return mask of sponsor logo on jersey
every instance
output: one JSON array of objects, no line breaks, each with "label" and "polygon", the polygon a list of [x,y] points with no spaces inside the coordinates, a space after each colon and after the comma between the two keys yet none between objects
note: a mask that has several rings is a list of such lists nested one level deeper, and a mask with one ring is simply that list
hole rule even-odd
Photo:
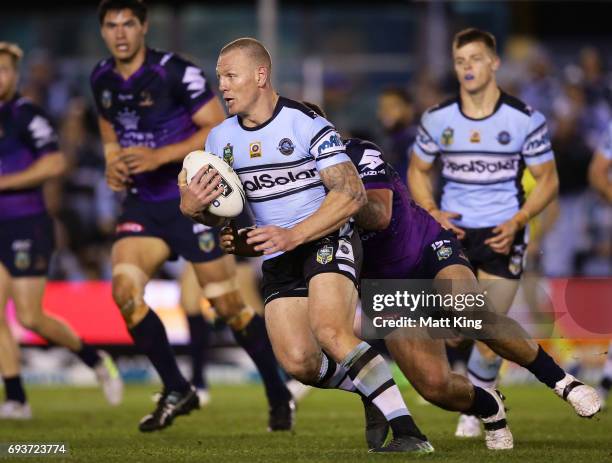
[{"label": "sponsor logo on jersey", "polygon": [[119,101],[129,101],[134,99],[132,98],[134,98],[132,94],[118,94],[118,97]]},{"label": "sponsor logo on jersey", "polygon": [[11,248],[14,252],[23,251],[28,251],[31,249],[32,245],[32,240],[16,240],[11,243]]},{"label": "sponsor logo on jersey", "polygon": [[454,129],[450,127],[446,127],[442,133],[441,137],[441,141],[442,145],[447,146],[451,145],[453,143],[454,139]]},{"label": "sponsor logo on jersey", "polygon": [[102,91],[101,98],[101,106],[106,109],[110,108],[112,104],[112,95],[110,91],[106,89]]},{"label": "sponsor logo on jersey", "polygon": [[250,158],[258,158],[262,156],[262,151],[261,142],[253,142],[249,144],[249,152]]},{"label": "sponsor logo on jersey", "polygon": [[233,147],[230,143],[226,143],[228,144],[223,148],[223,159],[228,165],[233,166],[234,160],[233,151]]},{"label": "sponsor logo on jersey", "polygon": [[474,155],[455,155],[443,158],[443,164],[442,173],[447,179],[470,183],[493,183],[501,181],[506,181],[515,178],[518,172],[520,165],[520,157],[514,154],[493,156],[473,154]]},{"label": "sponsor logo on jersey", "polygon": [[153,106],[154,102],[151,95],[149,91],[145,90],[143,90],[140,94],[140,99],[139,103],[138,103],[140,107],[148,107]]},{"label": "sponsor logo on jersey", "polygon": [[182,80],[182,83],[186,84],[188,92],[192,92],[190,96],[192,100],[196,98],[205,92],[206,88],[206,80],[201,70],[194,66],[187,66]]},{"label": "sponsor logo on jersey", "polygon": [[473,143],[480,143],[481,139],[480,132],[476,130],[472,130],[471,133],[470,138],[470,142]]},{"label": "sponsor logo on jersey", "polygon": [[329,137],[328,137],[321,143],[319,145],[317,150],[319,155],[323,154],[326,151],[334,151],[330,148],[338,148],[344,146],[341,139],[340,135],[336,132],[332,131]]},{"label": "sponsor logo on jersey", "polygon": [[127,131],[134,130],[132,131],[138,130],[138,125],[140,117],[138,115],[136,111],[132,111],[127,108],[125,108],[119,112],[116,117],[118,121],[124,128]]},{"label": "sponsor logo on jersey", "polygon": [[44,146],[49,143],[56,141],[56,136],[54,131],[49,121],[44,117],[38,115],[33,118],[28,126],[33,139],[35,140],[36,147],[40,148]]},{"label": "sponsor logo on jersey", "polygon": [[324,265],[332,261],[333,257],[333,247],[330,245],[324,245],[323,247],[318,249],[316,257],[317,262],[320,264]]},{"label": "sponsor logo on jersey", "polygon": [[497,140],[500,144],[505,145],[509,144],[511,140],[511,136],[508,132],[504,130],[499,133],[497,137]]},{"label": "sponsor logo on jersey", "polygon": [[139,233],[143,231],[144,231],[144,227],[140,224],[135,222],[125,222],[117,225],[115,231],[117,234],[120,233]]},{"label": "sponsor logo on jersey", "polygon": [[307,159],[270,169],[265,166],[253,169],[238,169],[238,174],[248,197],[249,201],[264,201],[292,194],[310,188],[321,185],[321,180],[314,159]]},{"label": "sponsor logo on jersey", "polygon": [[287,156],[291,155],[294,152],[295,146],[290,138],[283,138],[279,143],[278,147],[277,148],[281,153],[282,154]]},{"label": "sponsor logo on jersey", "polygon": [[210,253],[215,247],[215,241],[213,233],[209,231],[201,233],[198,237],[198,243],[201,250],[206,253]]},{"label": "sponsor logo on jersey", "polygon": [[364,168],[372,171],[376,169],[383,164],[383,160],[379,151],[371,149],[365,149],[358,166],[363,166]]}]

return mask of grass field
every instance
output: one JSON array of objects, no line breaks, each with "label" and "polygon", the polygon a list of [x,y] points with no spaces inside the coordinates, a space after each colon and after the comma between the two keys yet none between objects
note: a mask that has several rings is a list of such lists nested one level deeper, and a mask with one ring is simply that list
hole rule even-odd
[{"label": "grass field", "polygon": [[[70,445],[70,456],[50,461],[93,462],[246,462],[331,462],[335,463],[388,460],[396,461],[414,459],[405,455],[368,455],[365,449],[361,403],[355,396],[337,391],[313,391],[299,406],[295,433],[269,433],[265,432],[267,415],[263,392],[258,386],[233,386],[213,388],[211,405],[189,416],[177,419],[173,426],[162,432],[144,435],[137,431],[137,424],[141,416],[150,411],[153,405],[149,397],[155,391],[153,386],[131,386],[126,389],[125,404],[113,409],[106,405],[97,389],[67,387],[61,388],[30,387],[29,394],[36,418],[28,422],[0,421],[0,442],[64,441]],[[597,462],[612,461],[612,413],[601,413],[598,418],[587,420],[578,418],[567,405],[542,386],[504,387],[509,411],[509,421],[515,437],[515,448],[512,452],[494,453],[486,450],[482,440],[459,440],[453,437],[456,415],[442,411],[432,406],[419,404],[413,391],[404,391],[408,404],[421,427],[437,450],[434,454],[418,458],[423,461],[468,462],[492,461],[497,462]],[[29,458],[24,461],[49,461],[49,457],[40,459]]]}]

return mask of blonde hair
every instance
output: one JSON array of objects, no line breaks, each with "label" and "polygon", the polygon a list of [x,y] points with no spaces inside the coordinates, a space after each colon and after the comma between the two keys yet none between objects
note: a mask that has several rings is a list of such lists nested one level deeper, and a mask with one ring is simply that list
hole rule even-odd
[{"label": "blonde hair", "polygon": [[19,65],[23,56],[23,52],[21,48],[17,44],[9,42],[0,41],[0,54],[5,54],[9,55],[12,59],[14,67],[17,68]]},{"label": "blonde hair", "polygon": [[246,37],[237,39],[225,45],[220,52],[220,56],[234,50],[240,50],[244,52],[258,65],[262,65],[271,70],[272,63],[270,54],[263,44],[254,38]]}]

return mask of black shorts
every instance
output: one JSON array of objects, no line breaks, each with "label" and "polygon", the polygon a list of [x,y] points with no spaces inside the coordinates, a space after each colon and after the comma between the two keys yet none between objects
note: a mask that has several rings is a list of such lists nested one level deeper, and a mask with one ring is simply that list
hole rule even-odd
[{"label": "black shorts", "polygon": [[462,265],[467,267],[474,272],[469,260],[466,256],[459,241],[451,231],[443,229],[436,237],[434,241],[426,246],[423,250],[422,257],[414,273],[410,278],[417,279],[434,279],[437,274],[443,269],[451,265]]},{"label": "black shorts", "polygon": [[123,209],[118,221],[115,232],[115,240],[127,237],[154,237],[162,239],[170,247],[172,254],[169,260],[175,260],[179,255],[190,262],[198,263],[211,261],[219,258],[224,255],[219,243],[219,229],[195,223],[181,214],[179,206],[180,198],[175,199],[151,202],[140,200],[134,196],[128,196],[123,204]]},{"label": "black shorts", "polygon": [[277,298],[290,297],[308,297],[308,283],[313,276],[323,273],[338,273],[346,276],[358,287],[359,275],[362,259],[362,251],[361,242],[356,231],[349,237],[339,237],[338,231],[316,241],[303,244],[293,250],[264,261],[262,268],[263,277],[262,290],[265,304]]},{"label": "black shorts", "polygon": [[54,229],[52,220],[45,212],[36,215],[0,221],[0,261],[6,268],[11,276],[16,278],[20,277],[47,276],[49,263],[54,247]]},{"label": "black shorts", "polygon": [[488,228],[466,229],[466,237],[461,241],[464,250],[472,265],[476,271],[480,269],[490,274],[508,279],[520,279],[523,271],[526,246],[526,237],[524,229],[517,232],[509,254],[505,255],[494,251],[487,245],[483,242],[490,237],[495,236],[492,232],[494,227],[486,227]]}]

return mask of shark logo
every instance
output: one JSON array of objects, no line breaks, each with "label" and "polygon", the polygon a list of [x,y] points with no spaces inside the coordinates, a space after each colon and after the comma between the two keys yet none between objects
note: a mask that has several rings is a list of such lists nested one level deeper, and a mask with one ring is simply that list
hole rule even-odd
[{"label": "shark logo", "polygon": [[371,170],[375,170],[379,168],[384,162],[381,157],[381,152],[371,149],[365,149],[361,159],[358,166],[365,166],[365,168]]}]

